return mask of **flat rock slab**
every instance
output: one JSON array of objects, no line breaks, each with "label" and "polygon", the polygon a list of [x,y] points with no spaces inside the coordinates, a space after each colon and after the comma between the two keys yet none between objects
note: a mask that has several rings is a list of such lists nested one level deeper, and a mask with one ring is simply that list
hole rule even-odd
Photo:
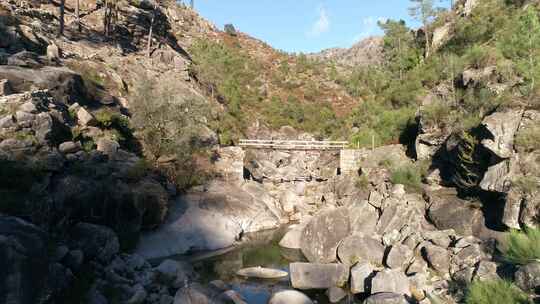
[{"label": "flat rock slab", "polygon": [[241,269],[236,272],[237,275],[250,278],[269,279],[279,279],[284,278],[288,276],[288,273],[285,271],[274,269],[259,267],[251,267],[247,268]]},{"label": "flat rock slab", "polygon": [[226,248],[234,245],[240,234],[278,228],[279,220],[262,201],[254,199],[251,195],[236,186],[218,182],[216,182],[209,186],[206,192],[198,192],[190,193],[181,197],[170,206],[170,211],[165,223],[156,230],[148,232],[142,234],[136,251],[140,255],[147,259],[159,259],[199,251],[211,251]]},{"label": "flat rock slab", "polygon": [[333,287],[342,287],[348,282],[349,274],[349,267],[342,264],[324,264],[302,263],[291,263],[290,268],[291,282],[293,287],[299,289],[327,289]]}]

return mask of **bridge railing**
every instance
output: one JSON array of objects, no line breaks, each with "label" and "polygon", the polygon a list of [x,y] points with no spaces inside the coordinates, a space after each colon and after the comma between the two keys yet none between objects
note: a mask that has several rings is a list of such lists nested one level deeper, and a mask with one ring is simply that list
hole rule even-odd
[{"label": "bridge railing", "polygon": [[289,150],[339,150],[348,148],[349,143],[345,141],[317,141],[289,140],[274,140],[276,139],[269,140],[247,139],[241,139],[239,142],[239,146],[248,148],[257,149],[266,149]]}]

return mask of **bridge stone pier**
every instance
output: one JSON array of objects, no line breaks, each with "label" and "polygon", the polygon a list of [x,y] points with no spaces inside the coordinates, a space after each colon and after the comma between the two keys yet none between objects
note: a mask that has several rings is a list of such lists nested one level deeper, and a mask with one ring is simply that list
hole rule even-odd
[{"label": "bridge stone pier", "polygon": [[369,155],[370,151],[363,149],[341,149],[340,152],[340,160],[339,164],[340,168],[340,172],[343,174],[347,174],[356,173],[359,168],[359,164]]}]

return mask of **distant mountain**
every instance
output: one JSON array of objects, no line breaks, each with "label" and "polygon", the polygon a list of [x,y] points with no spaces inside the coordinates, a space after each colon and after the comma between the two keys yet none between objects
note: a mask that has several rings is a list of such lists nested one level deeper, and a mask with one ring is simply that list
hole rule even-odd
[{"label": "distant mountain", "polygon": [[355,44],[350,48],[330,48],[317,53],[310,54],[309,57],[324,61],[333,61],[339,65],[351,67],[354,66],[362,66],[381,63],[382,59],[382,45],[383,41],[382,37],[369,37],[363,40],[362,40]]}]

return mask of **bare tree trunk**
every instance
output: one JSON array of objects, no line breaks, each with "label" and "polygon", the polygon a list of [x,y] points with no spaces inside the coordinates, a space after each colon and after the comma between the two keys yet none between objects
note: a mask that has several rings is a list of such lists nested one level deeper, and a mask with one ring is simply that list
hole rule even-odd
[{"label": "bare tree trunk", "polygon": [[427,23],[426,22],[424,26],[425,38],[426,43],[425,48],[425,57],[426,59],[429,57],[430,53],[431,46],[429,32],[427,27],[428,27]]},{"label": "bare tree trunk", "polygon": [[62,36],[64,33],[65,19],[64,21],[65,9],[65,0],[61,0],[60,3],[60,7],[59,28],[58,36]]},{"label": "bare tree trunk", "polygon": [[80,20],[80,10],[79,12],[80,6],[80,0],[76,0],[76,5],[75,9],[76,19],[78,30],[80,33],[82,30]]},{"label": "bare tree trunk", "polygon": [[151,53],[151,45],[152,41],[153,27],[156,15],[156,11],[158,6],[158,4],[157,0],[156,0],[155,4],[151,21],[149,30],[147,48],[147,56],[150,57]]},{"label": "bare tree trunk", "polygon": [[103,18],[104,26],[104,34],[107,38],[108,37],[109,31],[109,17],[110,19],[109,12],[109,1],[107,0],[105,0],[104,11],[104,20]]},{"label": "bare tree trunk", "polygon": [[399,78],[401,82],[403,78],[403,57],[401,45],[401,38],[398,38],[398,46],[399,60]]}]

